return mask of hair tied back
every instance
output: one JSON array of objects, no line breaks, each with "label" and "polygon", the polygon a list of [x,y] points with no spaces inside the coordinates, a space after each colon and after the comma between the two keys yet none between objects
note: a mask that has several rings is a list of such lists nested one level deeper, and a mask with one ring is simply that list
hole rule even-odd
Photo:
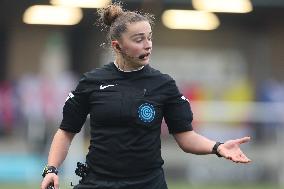
[{"label": "hair tied back", "polygon": [[113,5],[109,5],[105,8],[101,9],[99,14],[100,14],[101,17],[104,24],[108,26],[111,26],[119,16],[123,14],[124,12],[122,8],[119,4],[111,4]]}]

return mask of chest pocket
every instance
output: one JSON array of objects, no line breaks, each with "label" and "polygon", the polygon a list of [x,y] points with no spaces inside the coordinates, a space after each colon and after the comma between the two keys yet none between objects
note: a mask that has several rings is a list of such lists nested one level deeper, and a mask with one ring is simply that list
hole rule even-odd
[{"label": "chest pocket", "polygon": [[134,124],[134,126],[140,126],[150,128],[148,129],[159,127],[162,121],[162,110],[161,105],[153,101],[152,101],[145,98],[141,99],[136,99],[133,104],[131,111],[132,115],[132,120]]},{"label": "chest pocket", "polygon": [[124,114],[129,113],[128,118],[128,123],[129,123],[133,126],[149,128],[149,129],[159,127],[162,121],[162,105],[160,104],[149,95],[144,95],[143,91],[135,92],[137,93],[132,93],[133,95],[126,98],[125,97],[126,104],[128,111]]}]

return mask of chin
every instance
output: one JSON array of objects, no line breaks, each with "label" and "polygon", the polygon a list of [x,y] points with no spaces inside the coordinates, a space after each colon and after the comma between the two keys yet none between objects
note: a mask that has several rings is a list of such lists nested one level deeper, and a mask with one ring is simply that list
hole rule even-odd
[{"label": "chin", "polygon": [[135,65],[135,67],[139,67],[144,66],[150,63],[148,62],[150,61],[147,57],[147,59],[143,59],[134,61],[133,60],[132,65]]},{"label": "chin", "polygon": [[140,66],[141,65],[145,65],[149,64],[150,59],[147,59],[139,61]]},{"label": "chin", "polygon": [[143,61],[139,63],[141,66],[145,66],[145,65],[149,64],[149,61]]}]

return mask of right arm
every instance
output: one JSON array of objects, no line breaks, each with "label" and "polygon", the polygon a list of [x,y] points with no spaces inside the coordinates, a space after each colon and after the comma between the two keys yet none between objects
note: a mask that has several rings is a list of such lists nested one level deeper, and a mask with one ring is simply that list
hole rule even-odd
[{"label": "right arm", "polygon": [[[70,146],[73,139],[76,133],[79,133],[83,125],[86,120],[86,118],[89,113],[89,94],[92,89],[90,89],[88,80],[87,75],[85,75],[80,81],[75,90],[75,91],[70,92],[65,102],[63,109],[63,118],[59,128],[54,137],[51,145],[49,154],[48,159],[48,165],[53,166],[57,168],[62,164],[66,157]],[[53,184],[55,189],[59,189],[59,181],[58,176],[54,173],[48,173],[44,178],[41,184],[41,189],[46,189],[51,184]]]},{"label": "right arm", "polygon": [[[58,129],[53,139],[50,149],[48,159],[48,164],[49,166],[53,166],[57,168],[62,164],[66,157],[68,153],[69,148],[73,139],[75,135],[75,133],[68,132],[61,129]],[[59,179],[57,175],[53,173],[48,173],[44,178],[41,184],[41,189],[46,189],[50,184],[54,184],[55,189],[59,189]]]}]

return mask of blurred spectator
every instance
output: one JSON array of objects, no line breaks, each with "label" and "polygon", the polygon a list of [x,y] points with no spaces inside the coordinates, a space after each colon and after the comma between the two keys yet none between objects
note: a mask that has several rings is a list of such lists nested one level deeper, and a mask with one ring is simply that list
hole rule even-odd
[{"label": "blurred spectator", "polygon": [[277,133],[279,128],[280,130],[283,125],[283,123],[281,123],[281,119],[283,116],[283,107],[281,107],[281,104],[284,103],[284,84],[281,82],[274,79],[271,78],[266,80],[262,83],[261,84],[257,90],[256,95],[256,100],[259,102],[265,103],[269,103],[274,107],[269,109],[272,111],[264,111],[264,117],[269,117],[274,116],[276,119],[272,122],[260,122],[255,124],[255,128],[256,139],[260,141],[265,142],[271,141],[271,138],[276,138]]}]

